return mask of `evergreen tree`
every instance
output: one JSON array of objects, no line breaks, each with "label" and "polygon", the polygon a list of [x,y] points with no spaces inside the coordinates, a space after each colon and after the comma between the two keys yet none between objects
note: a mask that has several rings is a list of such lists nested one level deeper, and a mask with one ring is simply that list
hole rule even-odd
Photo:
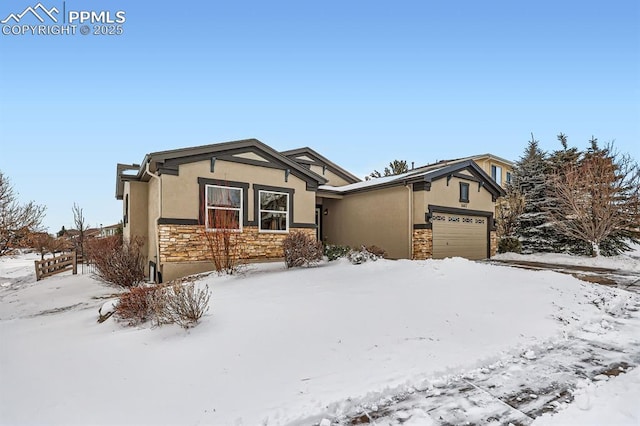
[{"label": "evergreen tree", "polygon": [[[546,199],[544,207],[547,211],[553,211],[558,205],[557,195],[548,181],[555,176],[561,174],[570,166],[577,166],[582,153],[575,147],[568,148],[568,137],[561,132],[556,136],[562,147],[562,148],[553,152],[548,156],[547,163],[547,168],[545,171],[547,182],[546,186],[547,190]],[[575,238],[557,232],[556,228],[552,222],[548,223],[549,233],[549,237],[552,241],[552,247],[554,252],[566,252],[578,254],[584,254],[588,249],[584,242]]]},{"label": "evergreen tree", "polygon": [[553,231],[548,222],[547,203],[547,185],[546,174],[549,167],[546,153],[539,148],[539,142],[532,136],[523,155],[514,166],[513,181],[514,189],[524,196],[524,207],[522,213],[516,218],[517,226],[516,234],[522,244],[522,253],[554,251],[554,244]]},{"label": "evergreen tree", "polygon": [[369,180],[372,178],[376,178],[396,175],[408,172],[409,171],[407,161],[405,160],[394,160],[389,163],[389,166],[384,168],[384,174],[378,171],[379,170],[374,170],[371,174],[365,177],[365,180]]}]

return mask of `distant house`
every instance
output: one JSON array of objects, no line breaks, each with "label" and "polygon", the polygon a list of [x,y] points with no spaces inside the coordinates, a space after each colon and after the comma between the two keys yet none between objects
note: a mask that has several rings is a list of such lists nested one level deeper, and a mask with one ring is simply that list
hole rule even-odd
[{"label": "distant house", "polygon": [[[202,229],[215,230],[217,218],[223,213],[234,218],[233,227],[241,236],[247,260],[281,259],[283,255],[281,244],[286,235],[295,230],[306,233],[326,243],[356,246],[376,245],[385,249],[391,258],[423,259],[456,256],[478,259],[490,257],[497,250],[493,220],[496,199],[504,194],[504,189],[471,157],[416,168],[404,174],[364,182],[310,148],[303,148],[279,152],[255,139],[250,139],[147,154],[141,164],[117,164],[116,198],[123,201],[123,238],[141,237],[145,242],[150,278],[166,280],[212,269],[201,236]],[[507,170],[497,157],[487,156],[485,164]]]},{"label": "distant house", "polygon": [[120,234],[122,231],[122,224],[118,223],[119,224],[115,224],[106,226],[100,228],[100,232],[98,236],[100,238],[104,238]]},{"label": "distant house", "polygon": [[472,160],[499,185],[504,188],[511,183],[512,179],[514,163],[510,161],[492,154],[487,153],[485,154],[476,155],[450,160],[443,160],[429,166],[440,165],[450,165],[470,160]]}]

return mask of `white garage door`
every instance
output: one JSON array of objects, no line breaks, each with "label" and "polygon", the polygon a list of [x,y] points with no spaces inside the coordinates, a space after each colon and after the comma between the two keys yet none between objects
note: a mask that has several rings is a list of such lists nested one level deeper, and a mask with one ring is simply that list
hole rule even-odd
[{"label": "white garage door", "polygon": [[487,258],[488,237],[487,229],[488,225],[488,217],[454,214],[447,214],[434,212],[432,216],[433,244],[433,259],[441,259],[447,257],[463,257],[469,259],[483,259]]}]

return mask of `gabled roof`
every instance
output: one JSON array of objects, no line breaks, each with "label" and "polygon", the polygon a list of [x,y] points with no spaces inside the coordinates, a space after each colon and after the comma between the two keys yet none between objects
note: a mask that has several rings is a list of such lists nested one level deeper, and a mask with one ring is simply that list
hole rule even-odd
[{"label": "gabled roof", "polygon": [[478,179],[482,180],[486,189],[496,197],[505,195],[505,191],[471,159],[445,165],[438,163],[428,166],[421,167],[402,174],[378,178],[372,178],[371,180],[338,187],[327,185],[322,185],[318,189],[322,191],[326,191],[339,194],[345,194],[357,192],[373,190],[419,182],[430,182],[453,174],[463,170],[467,170]]},{"label": "gabled roof", "polygon": [[315,165],[325,167],[332,172],[348,182],[354,183],[362,181],[361,179],[339,166],[309,147],[303,147],[295,149],[280,152],[281,154],[300,164]]},{"label": "gabled roof", "polygon": [[[150,179],[147,169],[152,173],[178,175],[179,165],[206,160],[214,161],[219,160],[238,162],[258,166],[276,168],[288,171],[293,175],[298,177],[307,182],[307,187],[316,189],[318,185],[326,183],[327,179],[315,173],[256,139],[247,139],[155,152],[146,154],[141,165],[118,165],[117,174],[117,181],[116,198],[122,199],[124,181],[131,180],[146,181]],[[129,175],[123,172],[135,168],[138,172],[134,175]]]}]

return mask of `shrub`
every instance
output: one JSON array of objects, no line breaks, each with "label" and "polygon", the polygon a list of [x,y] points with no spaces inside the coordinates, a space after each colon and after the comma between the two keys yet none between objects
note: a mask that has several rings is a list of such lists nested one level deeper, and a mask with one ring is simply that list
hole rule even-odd
[{"label": "shrub", "polygon": [[135,238],[132,240],[123,242],[119,236],[114,236],[106,238],[90,240],[87,245],[87,252],[90,262],[95,265],[98,277],[105,281],[121,287],[133,287],[144,281],[145,277],[145,267],[144,256],[141,249],[144,243],[141,238]]},{"label": "shrub", "polygon": [[207,285],[204,289],[196,289],[195,284],[191,282],[184,284],[178,283],[145,287],[132,287],[127,292],[120,296],[115,313],[116,318],[126,321],[128,326],[134,326],[149,321],[158,326],[165,324],[175,323],[186,329],[195,326],[209,308],[210,291]]},{"label": "shrub", "polygon": [[203,229],[202,234],[202,239],[208,250],[209,259],[212,261],[215,271],[219,274],[225,273],[230,274],[236,273],[241,265],[242,257],[240,235],[237,231],[239,225],[233,211],[218,210],[214,213],[204,211],[202,215],[209,214],[209,226],[213,229]]},{"label": "shrub", "polygon": [[373,253],[369,252],[365,246],[361,246],[360,250],[350,250],[347,257],[352,264],[360,264],[365,262],[369,260],[374,261],[378,260],[379,256]]},{"label": "shrub", "polygon": [[164,308],[161,318],[162,322],[169,323],[175,323],[186,329],[195,326],[204,314],[208,311],[209,307],[210,292],[208,286],[203,289],[196,289],[194,282],[183,284],[177,283],[165,288],[163,300],[164,304]]},{"label": "shrub", "polygon": [[346,256],[349,252],[351,250],[349,246],[331,245],[327,244],[324,248],[324,254],[328,259],[329,261],[333,261]]},{"label": "shrub", "polygon": [[323,252],[322,243],[313,237],[299,231],[295,231],[286,236],[283,242],[283,247],[285,262],[287,268],[302,266],[308,266],[322,260]]},{"label": "shrub", "polygon": [[366,251],[374,255],[378,257],[376,258],[386,258],[387,254],[385,250],[375,245],[371,245],[371,246],[366,247]]},{"label": "shrub", "polygon": [[128,325],[133,326],[147,321],[155,317],[155,308],[154,297],[159,288],[157,287],[133,287],[120,296],[115,313],[116,318],[127,321]]},{"label": "shrub", "polygon": [[522,248],[521,241],[516,237],[504,237],[499,240],[498,247],[498,252],[501,253],[509,252],[520,253]]}]

